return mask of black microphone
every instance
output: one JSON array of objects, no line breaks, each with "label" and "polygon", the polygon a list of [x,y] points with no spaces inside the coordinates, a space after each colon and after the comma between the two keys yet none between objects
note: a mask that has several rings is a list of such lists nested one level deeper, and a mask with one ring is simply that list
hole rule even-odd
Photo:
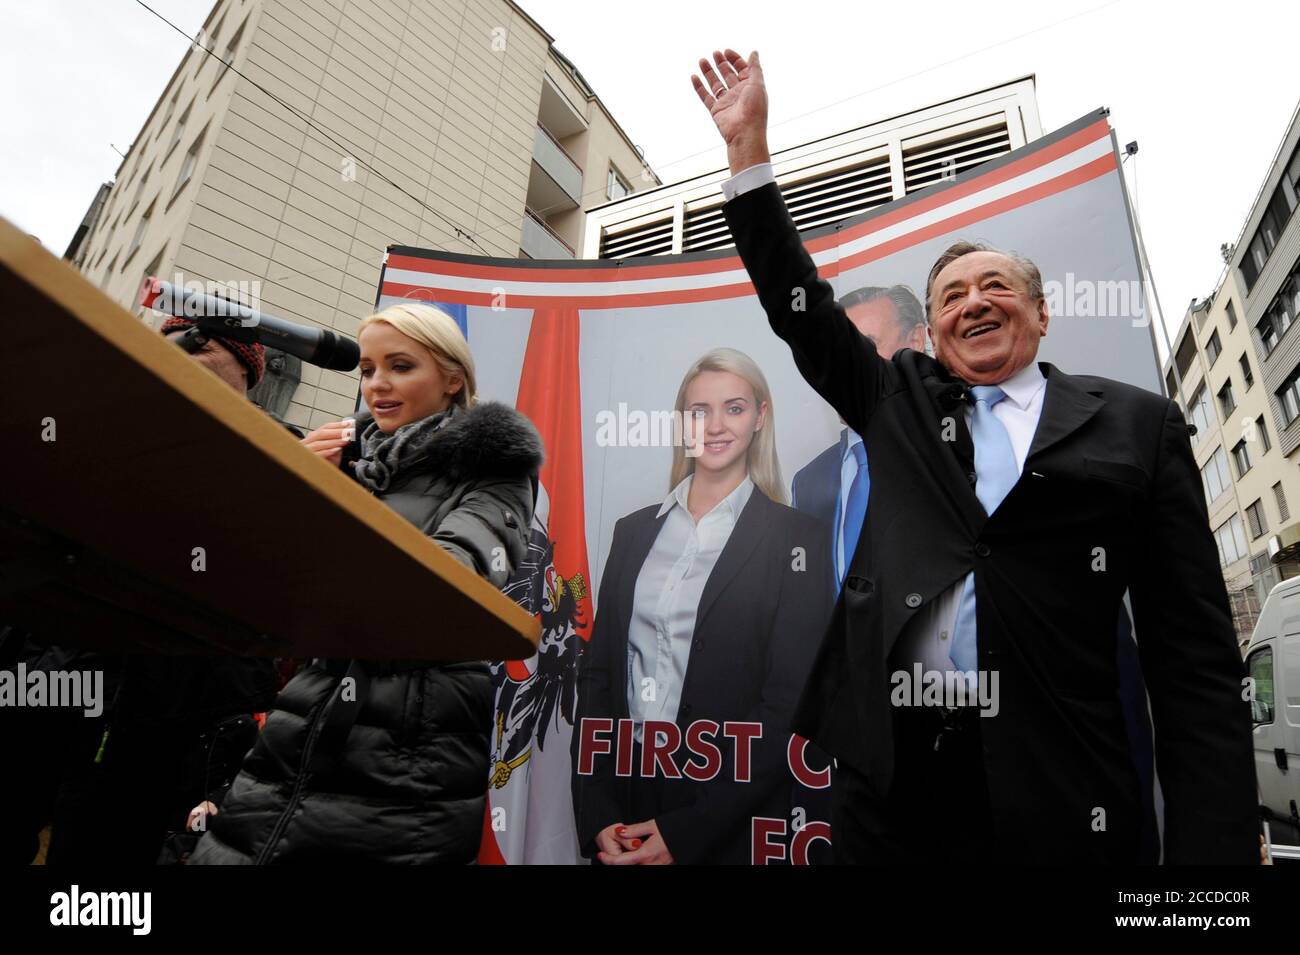
[{"label": "black microphone", "polygon": [[360,354],[357,342],[346,336],[322,329],[292,322],[260,312],[236,302],[208,295],[200,290],[186,290],[148,275],[142,284],[139,305],[164,313],[193,321],[207,334],[247,343],[258,343],[276,348],[317,366],[342,371],[350,371],[358,367]]}]

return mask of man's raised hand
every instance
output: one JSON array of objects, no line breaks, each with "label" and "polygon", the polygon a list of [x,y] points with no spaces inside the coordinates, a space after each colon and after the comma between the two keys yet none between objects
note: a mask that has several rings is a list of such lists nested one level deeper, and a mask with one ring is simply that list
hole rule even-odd
[{"label": "man's raised hand", "polygon": [[699,61],[701,76],[692,74],[692,84],[701,101],[709,111],[727,147],[729,165],[733,174],[758,163],[771,161],[766,136],[768,103],[766,89],[757,50],[746,60],[734,50],[728,49],[724,52],[714,51],[713,58],[716,68],[706,58]]}]

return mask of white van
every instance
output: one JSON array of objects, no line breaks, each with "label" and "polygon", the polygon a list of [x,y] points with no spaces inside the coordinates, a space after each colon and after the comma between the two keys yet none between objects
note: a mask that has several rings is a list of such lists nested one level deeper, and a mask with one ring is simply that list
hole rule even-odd
[{"label": "white van", "polygon": [[1246,666],[1254,687],[1252,711],[1255,760],[1261,801],[1277,860],[1300,858],[1300,784],[1300,576],[1279,582],[1269,593],[1247,649]]}]

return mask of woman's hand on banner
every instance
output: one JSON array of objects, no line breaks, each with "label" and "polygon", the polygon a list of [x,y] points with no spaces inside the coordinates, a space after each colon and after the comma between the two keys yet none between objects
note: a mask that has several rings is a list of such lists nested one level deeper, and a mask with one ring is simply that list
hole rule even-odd
[{"label": "woman's hand on banner", "polygon": [[728,49],[724,52],[714,51],[713,58],[716,68],[704,57],[698,62],[702,76],[692,75],[692,84],[701,101],[708,110],[727,146],[730,169],[733,175],[751,166],[771,161],[766,136],[768,105],[767,93],[757,50],[747,60],[734,50]]},{"label": "woman's hand on banner", "polygon": [[307,434],[302,440],[305,447],[335,466],[339,465],[344,448],[352,441],[355,433],[355,420],[345,419],[341,421],[327,423]]},{"label": "woman's hand on banner", "polygon": [[603,849],[599,854],[600,861],[606,865],[670,864],[674,861],[654,819],[641,823],[610,827],[598,834],[597,843],[601,845],[601,837],[608,835],[620,851],[608,852]]}]

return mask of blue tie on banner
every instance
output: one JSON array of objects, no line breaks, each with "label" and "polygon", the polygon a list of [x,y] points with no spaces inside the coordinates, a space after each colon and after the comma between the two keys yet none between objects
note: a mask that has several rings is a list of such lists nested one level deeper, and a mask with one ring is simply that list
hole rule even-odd
[{"label": "blue tie on banner", "polygon": [[858,542],[865,517],[869,493],[869,472],[865,447],[863,441],[858,441],[850,447],[857,464],[857,473],[851,485],[847,500],[842,528],[843,552],[843,562],[839,572],[839,579],[841,586]]}]

